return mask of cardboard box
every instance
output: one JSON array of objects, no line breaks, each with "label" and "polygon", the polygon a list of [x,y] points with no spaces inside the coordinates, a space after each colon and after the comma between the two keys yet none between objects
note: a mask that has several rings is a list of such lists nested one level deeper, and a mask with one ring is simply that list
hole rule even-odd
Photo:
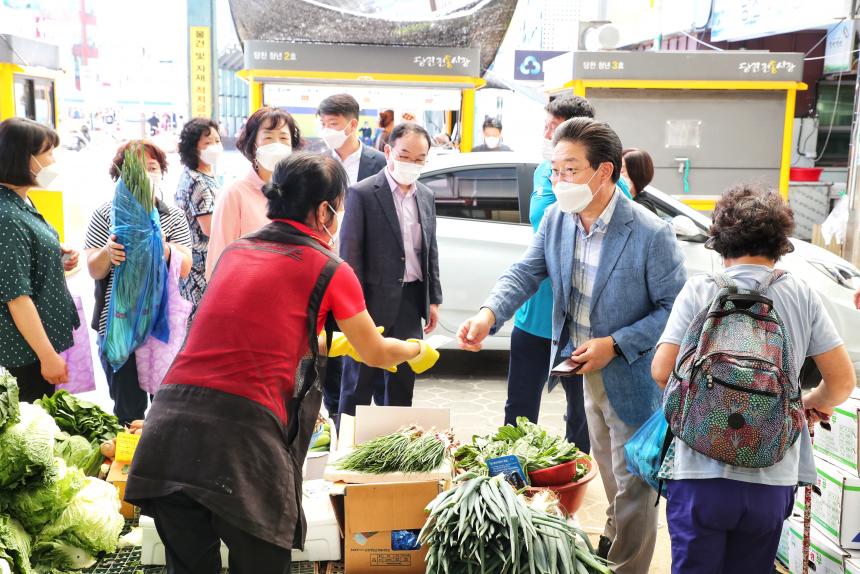
[{"label": "cardboard box", "polygon": [[[844,574],[845,562],[851,555],[831,542],[827,537],[816,528],[812,526],[810,536],[811,543],[808,558],[810,562],[809,571],[818,574]],[[789,570],[791,574],[801,574],[803,561],[802,549],[803,535],[803,522],[795,519],[789,519]]]},{"label": "cardboard box", "polygon": [[357,445],[377,437],[393,433],[405,427],[416,425],[426,430],[448,430],[451,424],[450,410],[435,408],[357,406],[355,417],[341,415],[339,449],[331,455],[323,476],[325,480],[355,484],[364,484],[390,482],[450,481],[454,475],[450,461],[446,460],[440,468],[428,473],[390,473],[383,475],[339,470],[336,466],[336,461],[346,455]]},{"label": "cardboard box", "polygon": [[133,519],[135,515],[135,507],[124,500],[124,495],[126,487],[127,479],[131,463],[129,462],[114,461],[111,466],[107,478],[107,482],[113,484],[117,490],[121,504],[121,514],[128,519]]},{"label": "cardboard box", "polygon": [[844,403],[835,409],[830,421],[830,431],[820,426],[816,426],[814,444],[813,448],[818,456],[825,458],[829,462],[854,475],[860,477],[860,413],[860,391],[855,391],[853,395]]},{"label": "cardboard box", "polygon": [[844,574],[860,574],[860,555],[852,555],[852,558],[847,559],[845,562]]},{"label": "cardboard box", "polygon": [[818,476],[812,504],[812,523],[834,542],[847,550],[860,550],[860,478],[818,457],[816,464]]},{"label": "cardboard box", "polygon": [[347,485],[343,487],[343,495],[332,493],[332,502],[344,539],[344,561],[345,571],[351,574],[370,574],[387,573],[422,574],[426,571],[424,561],[427,549],[403,546],[404,539],[415,539],[426,520],[425,508],[441,491],[440,483],[436,481],[423,482]]}]

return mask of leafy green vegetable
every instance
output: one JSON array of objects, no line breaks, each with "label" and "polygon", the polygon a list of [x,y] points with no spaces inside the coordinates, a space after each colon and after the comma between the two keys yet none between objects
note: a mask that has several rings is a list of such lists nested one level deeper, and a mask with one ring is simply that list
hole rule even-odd
[{"label": "leafy green vegetable", "polygon": [[82,400],[64,390],[59,390],[50,397],[46,396],[35,402],[46,410],[55,420],[60,429],[72,435],[79,435],[84,437],[90,442],[100,444],[114,438],[122,429],[115,416],[107,413],[98,406],[90,402]]},{"label": "leafy green vegetable", "polygon": [[419,536],[420,543],[427,546],[426,574],[492,573],[503,572],[550,572],[558,574],[611,574],[605,562],[595,556],[593,548],[584,533],[568,525],[565,517],[541,508],[539,504],[530,504],[499,476],[490,478],[470,473],[462,476],[460,485],[441,494],[427,506],[428,519]]},{"label": "leafy green vegetable", "polygon": [[19,405],[19,389],[15,378],[4,371],[0,374],[0,432],[12,425],[16,423],[20,420]]},{"label": "leafy green vegetable", "polygon": [[18,520],[29,533],[36,534],[46,525],[58,518],[84,484],[85,476],[80,469],[73,467],[67,467],[65,461],[56,457],[54,477],[47,484],[33,486],[15,491],[8,496],[7,512],[13,517]]},{"label": "leafy green vegetable", "polygon": [[337,467],[341,469],[374,474],[397,472],[417,473],[434,471],[442,465],[451,443],[449,435],[423,431],[415,427],[410,427],[394,433],[375,438],[356,447],[355,450],[337,462]]},{"label": "leafy green vegetable", "polygon": [[53,477],[54,455],[54,435],[59,430],[53,419],[40,407],[26,403],[20,403],[20,421],[0,434],[0,488],[9,490],[33,484],[44,484]]},{"label": "leafy green vegetable", "polygon": [[507,426],[500,427],[495,435],[473,436],[471,443],[463,445],[455,451],[454,457],[458,467],[466,471],[474,471],[483,474],[487,473],[486,460],[508,455],[517,455],[526,473],[559,465],[581,457],[581,453],[577,447],[563,438],[549,434],[544,428],[531,422],[526,417],[517,417],[517,427]]},{"label": "leafy green vegetable", "polygon": [[70,571],[80,570],[94,566],[97,562],[96,558],[88,552],[63,541],[46,541],[39,544],[38,554],[35,561],[36,571],[40,574],[64,574]]},{"label": "leafy green vegetable", "polygon": [[147,175],[146,168],[145,151],[143,147],[139,145],[129,146],[125,151],[121,172],[121,178],[132,193],[136,200],[140,203],[144,210],[148,213],[154,208],[154,195],[152,191],[150,181]]},{"label": "leafy green vegetable", "polygon": [[4,564],[12,573],[28,574],[32,572],[29,559],[31,546],[31,538],[19,523],[7,515],[0,515],[0,572],[4,571]]},{"label": "leafy green vegetable", "polygon": [[[116,489],[113,485],[96,478],[85,478],[83,489],[79,490],[56,520],[47,525],[38,535],[33,547],[33,560],[41,564],[50,560],[49,556],[56,551],[56,542],[62,542],[93,555],[114,552],[125,521],[120,513],[120,503]],[[52,565],[58,568],[62,566]]]},{"label": "leafy green vegetable", "polygon": [[70,466],[78,467],[87,476],[97,476],[101,465],[104,460],[104,456],[100,453],[100,445],[94,442],[90,442],[85,438],[79,435],[71,435],[62,431],[56,435],[55,440],[54,455],[64,460]]}]

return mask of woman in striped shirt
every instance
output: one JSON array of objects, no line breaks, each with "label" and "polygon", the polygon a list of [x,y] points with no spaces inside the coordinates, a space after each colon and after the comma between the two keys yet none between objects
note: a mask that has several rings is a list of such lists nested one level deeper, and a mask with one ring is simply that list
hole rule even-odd
[{"label": "woman in striped shirt", "polygon": [[[100,342],[105,336],[108,311],[110,304],[114,276],[113,268],[125,260],[124,247],[116,242],[116,236],[111,234],[111,220],[112,202],[106,202],[93,213],[86,232],[85,249],[89,273],[95,281],[95,310],[91,327],[98,332]],[[182,255],[181,277],[188,277],[192,266],[191,237],[187,220],[182,210],[165,204],[158,197],[157,191],[162,177],[167,168],[167,160],[164,152],[148,140],[129,141],[119,147],[110,169],[112,180],[119,180],[126,149],[132,146],[139,146],[144,150],[147,170],[152,186],[164,241],[165,260],[169,262],[172,246]],[[122,425],[143,417],[147,406],[147,393],[140,388],[135,357],[133,352],[122,367],[114,372],[104,357],[101,358],[114,406],[114,413]]]}]

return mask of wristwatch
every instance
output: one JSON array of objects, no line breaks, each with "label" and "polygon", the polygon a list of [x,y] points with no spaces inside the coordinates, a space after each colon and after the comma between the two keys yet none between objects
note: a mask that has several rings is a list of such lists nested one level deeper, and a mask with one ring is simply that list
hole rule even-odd
[{"label": "wristwatch", "polygon": [[622,356],[623,354],[621,349],[619,345],[615,340],[613,337],[609,337],[612,339],[613,345],[613,349],[616,355],[618,356]]}]

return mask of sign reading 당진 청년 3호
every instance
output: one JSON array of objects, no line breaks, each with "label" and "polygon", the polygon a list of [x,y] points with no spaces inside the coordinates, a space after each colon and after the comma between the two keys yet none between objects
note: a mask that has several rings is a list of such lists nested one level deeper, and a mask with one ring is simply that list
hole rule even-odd
[{"label": "sign reading \ub2f9\uc9c4 \uccad\ub144 3\ud638", "polygon": [[410,47],[311,44],[258,41],[247,41],[244,46],[245,70],[286,70],[328,72],[356,72],[369,74],[399,74],[480,77],[480,53],[478,48]]}]

